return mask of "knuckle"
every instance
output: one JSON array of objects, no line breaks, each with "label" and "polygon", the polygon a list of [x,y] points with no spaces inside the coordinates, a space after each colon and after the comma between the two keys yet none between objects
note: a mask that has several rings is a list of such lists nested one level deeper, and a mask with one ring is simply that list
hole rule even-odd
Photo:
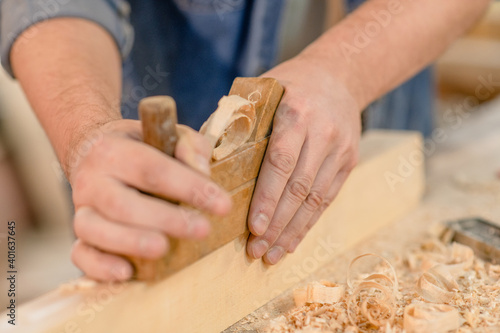
[{"label": "knuckle", "polygon": [[311,220],[304,228],[301,232],[300,236],[299,237],[301,240],[305,238],[308,233],[314,225],[315,224],[317,220]]},{"label": "knuckle", "polygon": [[303,110],[307,109],[306,101],[303,99],[296,99],[292,101],[293,106],[284,105],[284,107],[280,108],[280,111],[278,115],[277,119],[281,120],[285,120],[289,125],[290,123],[295,124],[301,123],[303,117],[303,113],[299,110]]},{"label": "knuckle", "polygon": [[331,199],[324,199],[319,208],[320,211],[322,212],[326,210],[331,204],[333,200]]},{"label": "knuckle", "polygon": [[102,200],[102,206],[113,215],[116,216],[128,216],[128,206],[124,201],[119,195],[111,195],[107,194],[109,195],[104,196]]},{"label": "knuckle", "polygon": [[358,163],[359,162],[359,158],[358,154],[352,154],[348,161],[347,165],[346,167],[348,171],[349,171],[353,170]]},{"label": "knuckle", "polygon": [[84,220],[81,214],[77,214],[74,218],[74,229],[75,235],[77,238],[84,239],[86,235],[86,226],[84,222]]},{"label": "knuckle", "polygon": [[335,126],[331,125],[329,126],[325,126],[322,131],[320,131],[322,138],[323,139],[327,142],[331,142],[337,138],[338,132],[337,128]]},{"label": "knuckle", "polygon": [[279,242],[285,245],[284,247],[288,247],[292,242],[292,241],[298,237],[302,230],[304,226],[302,223],[296,223],[298,224],[288,225],[287,227],[282,233],[279,237],[278,243]]},{"label": "knuckle", "polygon": [[349,158],[352,158],[355,154],[356,156],[356,149],[357,151],[356,145],[352,139],[348,138],[344,138],[340,143],[340,151],[344,153],[342,154],[345,155],[349,156]]},{"label": "knuckle", "polygon": [[307,196],[305,200],[304,201],[304,205],[307,209],[311,211],[315,211],[320,208],[323,202],[323,196],[317,191],[311,191]]},{"label": "knuckle", "polygon": [[73,192],[80,192],[84,191],[87,187],[88,181],[87,173],[83,171],[80,171],[75,173],[73,178],[72,180],[72,184]]},{"label": "knuckle", "polygon": [[312,184],[312,182],[311,178],[307,177],[302,177],[293,180],[289,182],[288,187],[288,191],[291,195],[296,201],[303,202],[308,196],[310,192]]},{"label": "knuckle", "polygon": [[270,245],[274,243],[278,237],[282,232],[284,228],[285,227],[278,223],[271,223],[268,228],[267,232],[261,237],[266,240]]},{"label": "knuckle", "polygon": [[158,193],[159,191],[163,176],[167,172],[162,168],[157,167],[159,166],[153,166],[149,167],[141,168],[139,172],[139,181],[144,189]]},{"label": "knuckle", "polygon": [[296,159],[293,154],[287,151],[281,149],[270,151],[269,160],[270,163],[274,168],[276,170],[283,175],[288,175],[292,172],[294,168],[296,163]]},{"label": "knuckle", "polygon": [[94,230],[94,225],[91,220],[91,208],[87,207],[80,208],[75,214],[73,221],[74,226],[73,226],[76,237],[83,240],[87,240],[91,237],[95,237],[95,236],[100,234]]},{"label": "knuckle", "polygon": [[92,205],[95,200],[96,196],[94,192],[95,188],[93,186],[94,179],[88,177],[86,172],[78,172],[73,179],[72,184],[71,182],[73,204],[77,208],[88,205]]},{"label": "knuckle", "polygon": [[264,204],[265,206],[270,207],[276,207],[278,203],[278,199],[266,188],[265,188],[259,193],[260,197],[260,202]]}]

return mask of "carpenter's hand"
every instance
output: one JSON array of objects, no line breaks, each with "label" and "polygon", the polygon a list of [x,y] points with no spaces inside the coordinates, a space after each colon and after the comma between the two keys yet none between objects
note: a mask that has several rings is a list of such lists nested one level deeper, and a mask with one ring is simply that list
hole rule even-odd
[{"label": "carpenter's hand", "polygon": [[263,258],[266,263],[276,264],[286,252],[293,252],[297,246],[325,209],[336,196],[350,172],[357,162],[361,123],[359,106],[341,83],[316,64],[314,60],[299,56],[274,68],[262,76],[275,78],[287,88],[275,116],[272,135],[259,177],[249,214],[249,228],[251,232],[247,247],[247,252],[251,258]]},{"label": "carpenter's hand", "polygon": [[90,277],[100,280],[122,280],[129,279],[133,272],[131,264],[119,255],[125,255],[152,259],[161,257],[169,248],[167,235],[178,238],[200,239],[208,235],[209,229],[209,221],[199,214],[163,200],[149,196],[141,192],[153,193],[173,201],[186,203],[201,210],[218,215],[223,215],[229,212],[231,204],[230,197],[207,177],[209,171],[210,147],[203,137],[196,132],[185,128],[177,128],[181,135],[177,145],[175,154],[178,160],[170,157],[142,142],[141,126],[139,121],[127,120],[119,120],[110,122],[96,130],[79,144],[73,155],[73,162],[69,166],[69,177],[73,190],[73,197],[76,211],[74,225],[77,240],[73,248],[72,261]]}]

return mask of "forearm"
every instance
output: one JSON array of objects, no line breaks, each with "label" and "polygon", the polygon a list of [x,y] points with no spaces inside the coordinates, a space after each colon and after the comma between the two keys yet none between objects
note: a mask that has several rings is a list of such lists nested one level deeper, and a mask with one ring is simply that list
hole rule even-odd
[{"label": "forearm", "polygon": [[303,51],[303,55],[309,55],[345,84],[347,88],[358,102],[360,111],[372,101],[403,82],[439,56],[455,39],[461,35],[475,23],[487,7],[490,1],[484,0],[479,1],[461,0],[457,1],[413,0],[370,0],[334,27]]},{"label": "forearm", "polygon": [[23,33],[14,44],[11,54],[11,61],[14,73],[21,84],[37,116],[48,135],[64,169],[68,174],[72,152],[86,134],[99,126],[112,120],[121,118],[120,111],[121,81],[121,62],[118,49],[111,36],[102,28],[91,22],[74,18],[58,18],[37,24]]}]

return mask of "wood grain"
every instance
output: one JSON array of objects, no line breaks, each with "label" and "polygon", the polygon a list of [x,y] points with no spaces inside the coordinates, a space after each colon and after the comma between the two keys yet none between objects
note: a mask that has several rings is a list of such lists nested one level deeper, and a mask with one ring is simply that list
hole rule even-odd
[{"label": "wood grain", "polygon": [[[137,281],[123,284],[100,284],[88,289],[63,292],[57,290],[18,308],[19,324],[16,328],[26,332],[90,332],[94,333],[115,332],[127,333],[144,332],[174,332],[178,333],[219,332],[300,281],[320,267],[336,258],[341,251],[369,237],[378,229],[404,216],[418,204],[424,189],[424,163],[414,165],[411,172],[405,169],[404,181],[391,188],[386,179],[388,173],[401,174],[401,160],[422,158],[422,138],[417,134],[411,133],[378,131],[365,134],[361,141],[360,163],[353,171],[333,204],[326,209],[322,216],[293,254],[285,256],[284,260],[275,266],[268,266],[260,260],[250,260],[245,253],[246,238],[245,234],[162,281],[152,284]],[[4,325],[2,332],[16,332],[15,328]]]},{"label": "wood grain", "polygon": [[175,147],[178,138],[176,129],[177,117],[176,103],[170,96],[155,96],[142,99],[139,105],[139,113],[142,124],[143,134],[143,141],[148,144],[160,150],[169,156],[174,156]]},{"label": "wood grain", "polygon": [[211,166],[212,179],[227,191],[231,191],[242,184],[256,178],[260,170],[261,163],[263,159],[268,143],[268,138],[266,138],[256,143],[247,144],[243,149],[223,160],[215,162]]}]

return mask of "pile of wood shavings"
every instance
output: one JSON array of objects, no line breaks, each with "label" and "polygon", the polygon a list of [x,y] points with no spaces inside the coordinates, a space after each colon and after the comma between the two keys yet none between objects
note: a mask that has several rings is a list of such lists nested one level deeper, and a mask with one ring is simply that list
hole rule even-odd
[{"label": "pile of wood shavings", "polygon": [[[285,315],[273,319],[266,331],[270,333],[308,332],[407,332],[447,332],[451,330],[457,332],[500,332],[500,265],[489,264],[474,256],[471,248],[455,243],[447,245],[436,239],[432,239],[409,251],[392,265],[380,256],[368,254],[354,259],[349,268],[346,284],[337,284],[329,282],[314,282],[293,292],[297,307]],[[370,267],[371,272],[353,272],[353,263],[363,256],[377,263]],[[396,276],[392,276],[391,268]]]}]

